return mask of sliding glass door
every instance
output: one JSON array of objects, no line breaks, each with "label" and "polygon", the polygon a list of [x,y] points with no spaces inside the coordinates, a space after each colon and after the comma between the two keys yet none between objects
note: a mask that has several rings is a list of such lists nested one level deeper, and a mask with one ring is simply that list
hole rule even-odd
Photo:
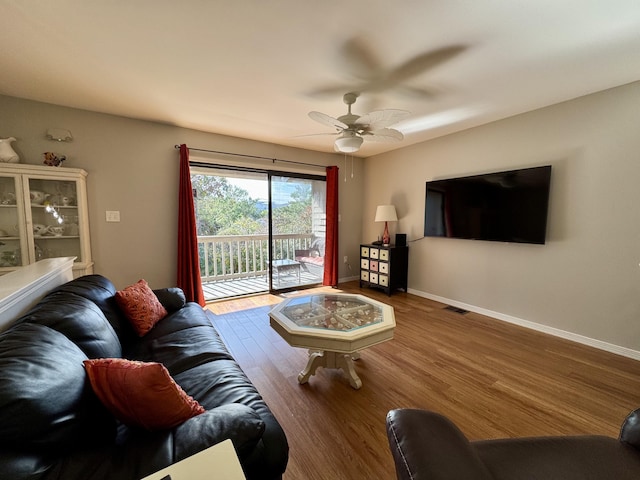
[{"label": "sliding glass door", "polygon": [[265,172],[191,165],[191,177],[194,194],[201,273],[204,294],[207,301],[271,291],[284,291],[321,283],[323,276],[325,228],[325,178]]},{"label": "sliding glass door", "polygon": [[315,285],[323,282],[326,224],[326,182],[324,178],[301,177],[278,174],[270,176],[271,270],[271,290],[276,291],[293,289],[306,285]]}]

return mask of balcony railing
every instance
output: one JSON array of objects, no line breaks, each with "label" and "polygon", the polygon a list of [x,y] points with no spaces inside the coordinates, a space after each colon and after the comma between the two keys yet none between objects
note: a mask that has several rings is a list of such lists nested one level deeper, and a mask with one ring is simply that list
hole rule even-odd
[{"label": "balcony railing", "polygon": [[[208,282],[260,276],[267,274],[269,262],[268,249],[268,235],[229,235],[227,236],[198,236],[198,244],[202,282]],[[312,234],[273,235],[273,259],[294,259],[296,249],[309,249],[313,238]]]}]

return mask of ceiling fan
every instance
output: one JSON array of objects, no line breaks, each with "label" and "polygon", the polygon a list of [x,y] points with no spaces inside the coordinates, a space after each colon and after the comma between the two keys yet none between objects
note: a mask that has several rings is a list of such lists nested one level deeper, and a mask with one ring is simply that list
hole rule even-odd
[{"label": "ceiling fan", "polygon": [[431,88],[412,86],[407,84],[410,80],[451,60],[466,50],[468,46],[462,45],[451,45],[439,48],[419,54],[394,67],[384,66],[367,41],[361,37],[354,37],[347,40],[342,46],[340,51],[344,62],[344,70],[352,75],[355,81],[349,86],[344,85],[331,85],[308,92],[313,96],[323,96],[335,94],[346,90],[359,94],[365,92],[374,94],[389,90],[399,93],[411,98],[424,98],[431,99],[437,95],[437,91]]},{"label": "ceiling fan", "polygon": [[346,153],[352,153],[358,151],[364,140],[380,142],[394,141],[400,141],[405,137],[399,130],[388,128],[410,115],[409,111],[390,109],[374,111],[361,116],[352,113],[351,108],[358,97],[358,93],[350,92],[343,95],[343,101],[348,107],[348,114],[335,118],[320,112],[312,111],[308,114],[310,118],[318,122],[336,128],[336,133],[328,133],[323,135],[339,135],[334,144],[334,149],[339,152]]}]

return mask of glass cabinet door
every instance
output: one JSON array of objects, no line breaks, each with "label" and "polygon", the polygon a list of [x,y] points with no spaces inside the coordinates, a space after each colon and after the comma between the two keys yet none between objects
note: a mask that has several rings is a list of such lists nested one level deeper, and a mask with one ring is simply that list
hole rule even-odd
[{"label": "glass cabinet door", "polygon": [[23,258],[23,253],[26,247],[26,239],[24,233],[24,219],[21,196],[21,187],[18,176],[14,175],[2,175],[0,178],[0,274],[6,273],[19,266],[26,265],[29,261]]},{"label": "glass cabinet door", "polygon": [[86,180],[87,172],[81,169],[63,168],[25,164],[0,163],[0,275],[10,272],[44,259],[58,257],[75,257],[73,272],[75,278],[93,273],[93,262],[91,258],[90,235],[87,202]]},{"label": "glass cabinet door", "polygon": [[82,248],[78,201],[78,186],[77,181],[28,177],[25,181],[29,202],[27,217],[27,223],[31,229],[29,250],[32,257],[32,262],[48,258],[61,257],[77,257],[76,262],[84,262],[84,253]]}]

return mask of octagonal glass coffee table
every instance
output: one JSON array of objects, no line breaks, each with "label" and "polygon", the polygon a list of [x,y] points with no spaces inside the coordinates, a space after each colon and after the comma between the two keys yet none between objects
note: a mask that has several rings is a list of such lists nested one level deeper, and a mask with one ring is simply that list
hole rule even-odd
[{"label": "octagonal glass coffee table", "polygon": [[362,383],[355,371],[353,360],[358,359],[360,350],[393,338],[395,323],[393,307],[361,295],[347,294],[315,294],[290,298],[275,306],[269,314],[271,326],[292,346],[309,349],[309,358],[306,366],[298,376],[299,384],[307,383],[318,367],[342,369],[348,378],[350,385],[355,389],[361,388]]}]

